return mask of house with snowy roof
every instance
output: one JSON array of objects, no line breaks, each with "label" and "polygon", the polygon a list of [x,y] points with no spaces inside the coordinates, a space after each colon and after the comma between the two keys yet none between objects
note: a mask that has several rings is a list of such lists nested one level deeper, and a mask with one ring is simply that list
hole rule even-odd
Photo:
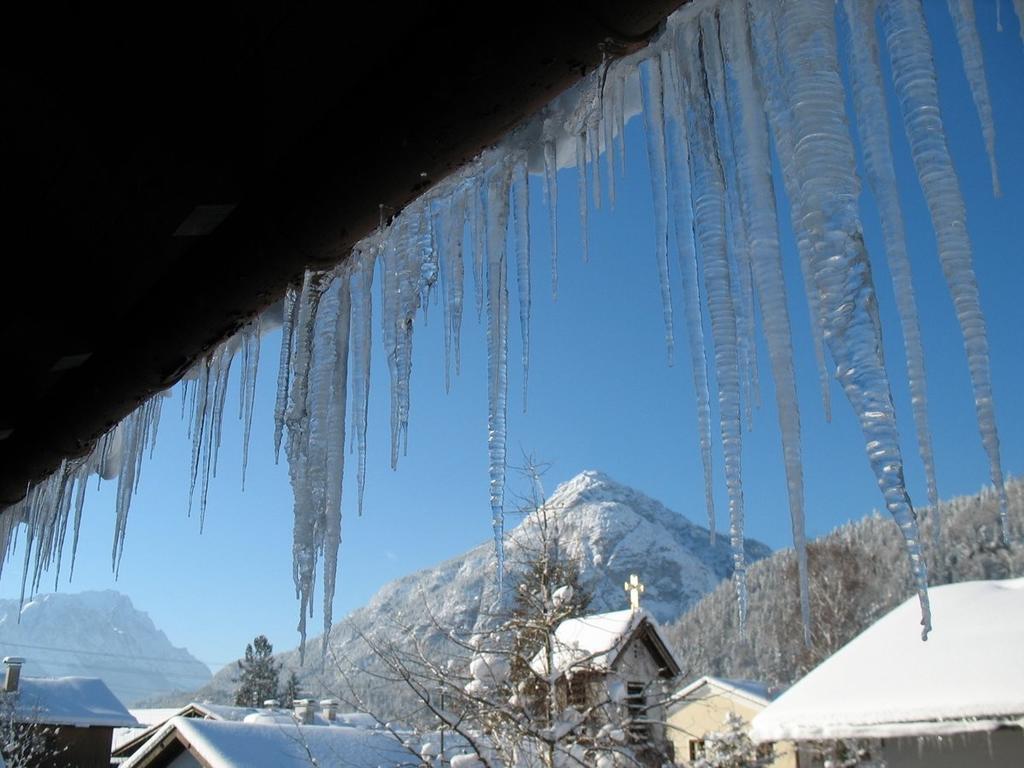
[{"label": "house with snowy roof", "polygon": [[639,606],[638,596],[643,587],[633,577],[630,609],[566,619],[556,628],[551,648],[539,651],[530,662],[535,674],[550,681],[555,687],[559,704],[581,711],[597,706],[594,716],[603,717],[609,711],[599,703],[610,701],[619,707],[629,727],[632,742],[656,746],[650,756],[652,764],[672,748],[665,736],[664,702],[671,683],[680,673],[681,669],[656,620]]},{"label": "house with snowy roof", "polygon": [[[748,729],[754,717],[766,708],[779,693],[759,682],[704,676],[687,684],[672,695],[667,703],[667,734],[674,747],[675,758],[678,763],[694,762],[702,756],[707,735],[726,730],[728,719],[738,717]],[[774,744],[774,760],[769,764],[775,768],[797,768],[797,759],[794,745],[786,741]]]},{"label": "house with snowy roof", "polygon": [[[862,739],[872,756],[882,758],[890,768],[973,766],[999,768],[1024,765],[1024,579],[968,582],[929,589],[934,628],[924,643],[920,635],[920,607],[913,597],[875,623],[800,680],[753,719],[751,735],[755,741],[793,740],[801,745],[820,740]],[[816,764],[802,756],[800,766]]]},{"label": "house with snowy roof", "polygon": [[328,698],[320,701],[318,708],[313,700],[303,699],[294,702],[292,710],[281,709],[277,700],[268,700],[263,708],[257,708],[192,702],[180,708],[143,708],[129,710],[139,723],[139,727],[114,729],[111,763],[117,765],[124,763],[144,746],[154,734],[175,717],[230,722],[265,722],[269,717],[276,722],[298,722],[306,725],[356,727],[374,729],[380,726],[369,714],[355,712],[338,712],[338,700]]},{"label": "house with snowy roof", "polygon": [[0,693],[0,708],[4,722],[12,724],[21,736],[15,742],[36,744],[32,755],[20,754],[17,765],[44,768],[108,768],[110,761],[113,728],[137,726],[137,722],[101,679],[80,677],[44,678],[22,677],[20,673],[24,660],[17,657],[5,657],[3,687]]},{"label": "house with snowy roof", "polygon": [[291,768],[309,768],[313,766],[343,766],[347,768],[377,768],[381,766],[419,766],[421,746],[418,742],[405,744],[388,731],[340,725],[328,726],[302,723],[287,712],[259,713],[247,716],[242,722],[175,716],[162,725],[130,758],[121,764],[122,768]]}]

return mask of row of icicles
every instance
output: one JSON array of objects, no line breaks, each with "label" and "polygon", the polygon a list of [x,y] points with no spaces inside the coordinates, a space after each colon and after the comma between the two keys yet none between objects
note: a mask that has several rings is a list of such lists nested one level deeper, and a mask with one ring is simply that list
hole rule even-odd
[{"label": "row of icicles", "polygon": [[[277,304],[199,362],[184,380],[183,407],[192,440],[189,507],[197,494],[202,524],[209,480],[215,476],[230,370],[241,351],[239,414],[244,426],[242,473],[244,486],[261,336],[280,325],[282,332],[275,407],[275,452],[284,446],[294,497],[294,575],[303,647],[318,563],[322,558],[324,630],[329,634],[339,549],[346,434],[357,456],[357,504],[362,511],[365,477],[374,273],[379,271],[381,335],[390,375],[392,467],[407,444],[414,319],[440,293],[443,312],[446,387],[459,368],[466,265],[474,275],[476,313],[485,318],[487,343],[489,494],[500,585],[503,558],[510,256],[514,255],[525,397],[529,364],[531,281],[528,187],[532,173],[543,179],[551,230],[551,289],[557,294],[557,170],[575,164],[584,259],[587,255],[588,209],[615,202],[616,177],[624,171],[624,128],[639,89],[654,202],[656,249],[669,361],[675,348],[669,253],[676,246],[709,526],[714,538],[710,366],[715,377],[739,615],[746,615],[741,439],[759,388],[754,339],[757,306],[775,387],[806,638],[810,641],[801,450],[790,319],[782,266],[774,185],[781,182],[787,194],[811,321],[826,415],[834,376],[855,411],[885,503],[905,538],[927,633],[930,620],[918,520],[907,494],[888,375],[882,359],[876,297],[858,211],[860,185],[846,113],[834,0],[697,0],[670,17],[660,38],[638,54],[603,67],[469,166],[425,194],[362,242],[331,272],[311,272]],[[1004,537],[1009,536],[987,348],[961,193],[941,125],[932,51],[920,0],[843,0],[839,7],[865,177],[877,202],[904,341],[915,428],[932,511],[938,500],[929,424],[924,359],[892,153],[878,35],[888,48],[895,92],[964,338],[981,435],[999,498]],[[123,420],[83,459],[68,461],[0,519],[0,542],[8,552],[20,522],[26,522],[23,589],[37,590],[43,571],[60,565],[69,526],[73,567],[85,491],[90,475],[118,479],[113,569],[119,566],[129,505],[139,482],[142,457],[155,443],[163,398],[158,395]],[[990,160],[994,193],[998,195],[994,130],[972,0],[948,0]],[[772,175],[771,146],[780,160],[781,178]],[[1024,26],[1024,0],[1013,0]],[[506,253],[510,222],[515,252]]]}]

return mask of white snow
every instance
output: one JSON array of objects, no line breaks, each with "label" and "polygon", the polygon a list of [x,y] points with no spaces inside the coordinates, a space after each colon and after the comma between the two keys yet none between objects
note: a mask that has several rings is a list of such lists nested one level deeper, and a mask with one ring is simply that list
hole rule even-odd
[{"label": "white snow", "polygon": [[[633,633],[646,620],[660,636],[657,624],[646,611],[623,610],[608,613],[588,615],[563,621],[556,630],[553,660],[556,676],[568,671],[581,669],[600,670],[610,669]],[[539,675],[547,675],[547,654],[542,650],[531,661],[531,667]],[[668,642],[661,638],[663,644],[668,648]]]},{"label": "white snow", "polygon": [[207,720],[178,717],[171,720],[128,760],[122,765],[126,768],[142,764],[150,753],[174,731],[201,757],[203,764],[213,768],[271,767],[280,768],[336,765],[340,764],[354,768],[376,768],[381,765],[400,765],[413,762],[413,755],[390,733],[353,728],[328,728],[291,724],[270,724]]},{"label": "white snow", "polygon": [[834,654],[772,703],[753,720],[752,737],[759,741],[852,738],[879,738],[992,730],[1009,721],[1021,721],[1024,710],[1024,579],[972,582],[931,588],[932,610],[943,619],[925,643],[918,640],[913,630],[920,618],[914,600],[908,600]]},{"label": "white snow", "polygon": [[44,724],[83,727],[136,727],[140,724],[135,719],[100,679],[79,677],[45,678],[22,677],[17,693],[0,695],[13,698],[15,715],[20,720]]}]

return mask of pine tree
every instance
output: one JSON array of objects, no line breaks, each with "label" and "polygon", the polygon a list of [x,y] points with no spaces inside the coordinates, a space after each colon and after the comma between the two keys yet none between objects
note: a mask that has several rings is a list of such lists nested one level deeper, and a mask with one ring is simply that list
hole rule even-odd
[{"label": "pine tree", "polygon": [[265,700],[275,698],[278,694],[280,664],[273,659],[273,647],[265,635],[258,635],[251,644],[247,644],[244,660],[238,662],[239,676],[235,681],[240,684],[235,697],[235,706],[261,707]]},{"label": "pine tree", "polygon": [[282,704],[286,708],[291,708],[294,701],[300,697],[300,682],[298,677],[294,670],[290,672],[284,687],[281,692],[279,698]]}]

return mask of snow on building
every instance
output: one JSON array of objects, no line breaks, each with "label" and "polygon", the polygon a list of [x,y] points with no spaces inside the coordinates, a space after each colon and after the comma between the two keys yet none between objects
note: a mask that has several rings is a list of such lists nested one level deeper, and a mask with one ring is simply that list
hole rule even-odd
[{"label": "snow on building", "polygon": [[[116,763],[124,763],[145,745],[154,734],[175,717],[230,722],[293,724],[298,720],[294,711],[272,707],[256,708],[192,702],[179,708],[132,709],[131,713],[142,727],[116,729],[113,738],[112,761]],[[305,725],[374,728],[379,725],[371,716],[356,712],[337,712],[338,702],[333,699],[325,699],[319,702],[319,710],[309,710]]]},{"label": "snow on building", "polygon": [[243,722],[175,716],[161,726],[131,758],[121,764],[122,768],[161,768],[166,765],[181,768],[307,768],[312,765],[352,768],[376,768],[383,765],[418,765],[419,743],[404,745],[390,732],[343,726],[324,727],[299,724],[294,719],[275,721]]},{"label": "snow on building", "polygon": [[5,672],[0,700],[5,720],[27,728],[27,739],[37,740],[43,751],[27,761],[23,760],[18,764],[54,768],[108,768],[110,761],[113,728],[137,726],[137,722],[101,679],[80,677],[44,678],[20,677],[23,659],[7,656],[4,660]]},{"label": "snow on building", "polygon": [[[760,682],[704,676],[679,689],[670,699],[667,705],[668,738],[672,742],[677,762],[696,760],[701,756],[706,734],[723,731],[727,717],[731,714],[739,717],[749,726],[754,717],[766,708],[777,694]],[[796,768],[797,760],[792,744],[781,742],[775,745],[776,756],[771,765],[777,768]]]},{"label": "snow on building", "polygon": [[858,739],[874,740],[874,748],[891,768],[914,765],[943,766],[977,765],[995,768],[1024,764],[1024,579],[960,583],[933,588],[930,593],[937,625],[925,643],[919,639],[920,614],[915,599],[907,601],[874,624],[789,689],[753,719],[752,736],[756,741]]},{"label": "snow on building", "polygon": [[657,623],[646,611],[636,608],[607,613],[589,615],[565,620],[556,629],[550,655],[545,648],[531,660],[532,671],[555,684],[560,703],[581,711],[600,702],[609,700],[623,709],[634,741],[668,747],[664,723],[664,700],[668,684],[680,674],[680,667]]}]

